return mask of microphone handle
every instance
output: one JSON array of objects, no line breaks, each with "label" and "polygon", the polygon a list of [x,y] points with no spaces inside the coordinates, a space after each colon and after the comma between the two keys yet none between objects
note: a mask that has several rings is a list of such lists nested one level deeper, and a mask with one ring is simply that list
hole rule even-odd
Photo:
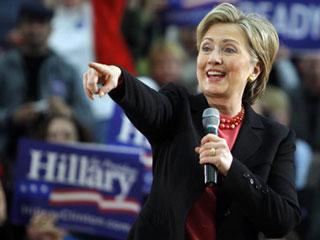
[{"label": "microphone handle", "polygon": [[204,167],[204,172],[205,184],[209,186],[212,186],[217,185],[218,179],[218,174],[217,170],[215,166],[211,164],[205,164]]},{"label": "microphone handle", "polygon": [[[205,184],[209,186],[213,186],[217,185],[218,179],[218,171],[216,167],[214,165],[210,164],[204,164],[204,178]],[[218,127],[210,126],[208,126],[206,130],[207,133],[211,133],[215,135],[219,134],[218,133]]]}]

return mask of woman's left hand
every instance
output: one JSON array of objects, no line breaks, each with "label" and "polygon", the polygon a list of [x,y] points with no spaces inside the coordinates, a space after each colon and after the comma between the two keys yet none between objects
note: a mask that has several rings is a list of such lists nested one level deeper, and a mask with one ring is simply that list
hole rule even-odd
[{"label": "woman's left hand", "polygon": [[208,134],[202,138],[200,147],[195,147],[195,151],[199,154],[200,164],[211,164],[215,166],[222,175],[226,176],[231,166],[232,160],[233,162],[233,157],[231,153],[227,144],[226,140],[216,135],[212,134]]}]

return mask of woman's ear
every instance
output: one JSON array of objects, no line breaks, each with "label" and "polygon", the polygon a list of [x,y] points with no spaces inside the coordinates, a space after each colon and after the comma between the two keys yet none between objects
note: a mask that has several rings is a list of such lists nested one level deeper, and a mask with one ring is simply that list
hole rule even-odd
[{"label": "woman's ear", "polygon": [[253,71],[248,78],[248,81],[251,82],[255,81],[261,72],[261,66],[260,62],[259,62],[255,64]]},{"label": "woman's ear", "polygon": [[253,77],[253,81],[257,79],[261,72],[261,65],[260,61],[256,63],[254,67],[253,74],[252,72]]}]

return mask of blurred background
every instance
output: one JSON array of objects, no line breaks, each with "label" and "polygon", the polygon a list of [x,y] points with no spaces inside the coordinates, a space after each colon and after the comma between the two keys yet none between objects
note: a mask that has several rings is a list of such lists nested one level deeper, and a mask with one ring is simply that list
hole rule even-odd
[{"label": "blurred background", "polygon": [[[2,186],[0,190],[0,239],[98,239],[95,235],[67,234],[55,227],[52,218],[48,216],[35,216],[27,228],[14,226],[10,221],[10,205],[14,175],[13,166],[15,161],[18,140],[23,137],[60,142],[85,142],[109,144],[114,132],[115,115],[119,114],[116,105],[107,97],[88,102],[82,89],[82,75],[90,61],[118,65],[126,69],[141,80],[156,89],[167,83],[172,82],[183,85],[192,93],[197,93],[195,28],[201,18],[217,4],[223,2],[231,2],[238,6],[245,12],[254,12],[268,18],[275,26],[279,34],[281,46],[272,70],[265,95],[254,106],[255,110],[286,125],[295,130],[297,136],[295,160],[296,168],[296,183],[303,214],[303,219],[300,225],[284,239],[309,240],[320,240],[320,28],[320,0],[253,0],[249,1],[181,0],[0,0],[0,174]],[[36,238],[31,227],[38,228],[42,221],[48,222],[52,238]],[[51,126],[48,119],[61,119]],[[141,142],[140,147],[148,148],[148,144]],[[150,173],[151,166],[149,161],[147,168]],[[148,188],[143,192],[147,196]]]}]

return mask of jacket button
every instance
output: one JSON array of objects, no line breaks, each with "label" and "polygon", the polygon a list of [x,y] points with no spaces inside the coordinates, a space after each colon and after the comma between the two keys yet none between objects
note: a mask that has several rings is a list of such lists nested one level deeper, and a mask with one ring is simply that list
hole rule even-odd
[{"label": "jacket button", "polygon": [[244,173],[243,176],[245,178],[249,178],[250,177],[249,173]]},{"label": "jacket button", "polygon": [[264,193],[265,194],[269,192],[268,188],[267,187],[263,187],[261,190],[263,194]]},{"label": "jacket button", "polygon": [[231,213],[230,209],[227,209],[225,213],[224,214],[225,217],[229,216]]},{"label": "jacket button", "polygon": [[249,181],[252,186],[255,182],[253,178],[250,178]]}]

